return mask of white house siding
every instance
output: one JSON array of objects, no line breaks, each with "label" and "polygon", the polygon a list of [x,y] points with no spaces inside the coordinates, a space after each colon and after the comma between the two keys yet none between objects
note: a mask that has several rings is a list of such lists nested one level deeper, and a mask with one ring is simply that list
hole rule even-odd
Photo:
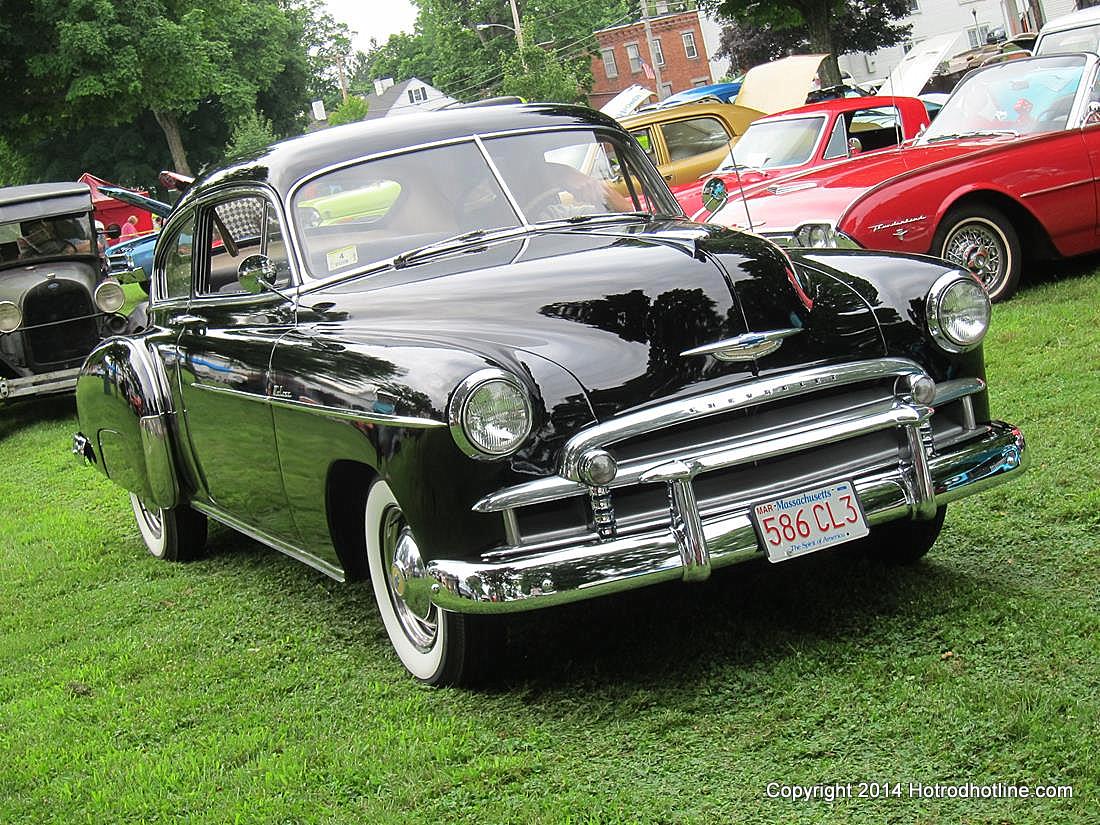
[{"label": "white house siding", "polygon": [[730,60],[726,58],[718,59],[714,57],[720,46],[721,31],[724,24],[707,12],[700,10],[700,25],[704,42],[705,54],[709,56],[711,81],[716,83],[726,76],[730,69]]},{"label": "white house siding", "polygon": [[[957,51],[964,51],[971,47],[966,31],[975,27],[975,11],[978,26],[1003,27],[1010,31],[1006,9],[1006,0],[917,0],[918,10],[906,20],[912,24],[911,41],[918,42],[931,37],[949,33],[958,33]],[[858,53],[842,55],[838,61],[842,71],[849,73],[856,83],[886,77],[905,54],[905,49],[901,46],[879,50],[869,55]],[[1058,5],[1066,4],[1073,10],[1073,0],[1058,0]],[[1048,0],[1043,4],[1045,9],[1056,4]],[[1017,0],[1020,6],[1025,5],[1024,0]]]}]

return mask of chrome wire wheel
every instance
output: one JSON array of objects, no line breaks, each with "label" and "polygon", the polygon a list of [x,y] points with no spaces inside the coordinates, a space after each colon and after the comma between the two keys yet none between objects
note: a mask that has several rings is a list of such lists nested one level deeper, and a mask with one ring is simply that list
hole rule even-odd
[{"label": "chrome wire wheel", "polygon": [[383,515],[381,544],[382,558],[389,598],[396,618],[409,642],[421,653],[429,653],[438,636],[439,620],[438,608],[428,599],[426,572],[416,541],[400,510],[395,506],[387,509]]},{"label": "chrome wire wheel", "polygon": [[1002,211],[986,204],[971,204],[958,207],[947,214],[937,230],[932,243],[932,252],[951,263],[970,272],[982,285],[993,303],[1012,297],[1018,287],[1022,272],[1022,252],[1019,236],[1013,223]]},{"label": "chrome wire wheel", "polygon": [[985,219],[975,217],[955,227],[949,234],[945,242],[943,258],[966,268],[979,279],[988,292],[993,292],[1005,275],[1011,262],[1008,242],[1000,228]]}]

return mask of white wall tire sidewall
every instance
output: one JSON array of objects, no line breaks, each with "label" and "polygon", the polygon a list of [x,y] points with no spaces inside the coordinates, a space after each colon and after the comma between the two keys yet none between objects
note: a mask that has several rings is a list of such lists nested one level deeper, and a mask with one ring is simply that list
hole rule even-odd
[{"label": "white wall tire sidewall", "polygon": [[139,532],[148,550],[155,558],[164,559],[166,555],[168,526],[167,521],[167,514],[160,510],[161,528],[159,535],[150,528],[143,514],[141,501],[136,494],[130,493],[131,502]]},{"label": "white wall tire sidewall", "polygon": [[439,610],[438,631],[432,647],[426,652],[419,651],[406,636],[392,604],[387,581],[387,571],[383,568],[381,538],[382,517],[389,507],[400,507],[389,486],[383,481],[377,481],[372,486],[368,494],[365,512],[366,543],[371,583],[380,615],[391,644],[402,663],[413,676],[427,682],[433,681],[441,670],[447,643],[445,614]]}]

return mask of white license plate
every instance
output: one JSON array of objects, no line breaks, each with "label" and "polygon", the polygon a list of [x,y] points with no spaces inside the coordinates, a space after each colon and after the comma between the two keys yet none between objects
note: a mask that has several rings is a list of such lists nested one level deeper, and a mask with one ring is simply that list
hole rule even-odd
[{"label": "white license plate", "polygon": [[753,520],[770,562],[782,561],[867,536],[869,530],[853,485],[849,481],[813,489],[780,499],[755,505],[753,509]]}]

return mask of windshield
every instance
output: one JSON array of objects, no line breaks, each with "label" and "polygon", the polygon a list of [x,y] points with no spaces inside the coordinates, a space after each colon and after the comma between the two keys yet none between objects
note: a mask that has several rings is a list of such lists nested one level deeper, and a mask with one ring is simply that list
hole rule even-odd
[{"label": "windshield", "polygon": [[803,164],[809,161],[826,121],[824,116],[809,117],[766,122],[759,122],[752,124],[723,161],[719,168],[733,168],[735,160],[737,166],[755,169],[769,169]]},{"label": "windshield", "polygon": [[93,233],[88,214],[61,215],[0,224],[0,262],[7,263],[15,261],[26,262],[66,255],[93,253]]},{"label": "windshield", "polygon": [[1038,44],[1036,54],[1043,55],[1072,52],[1091,51],[1096,51],[1100,42],[1100,22],[1096,24],[1044,34]]},{"label": "windshield", "polygon": [[978,71],[964,78],[922,137],[920,143],[985,132],[1008,132],[1026,134],[1062,130],[1066,127],[1086,61],[1083,55],[1069,55],[998,64]]},{"label": "windshield", "polygon": [[309,273],[316,278],[349,272],[455,236],[557,221],[583,221],[593,216],[640,213],[680,215],[680,210],[655,171],[633,143],[616,134],[585,130],[567,130],[489,138],[483,143],[501,177],[500,181],[474,141],[412,151],[361,163],[321,175],[298,190],[291,205]]}]

